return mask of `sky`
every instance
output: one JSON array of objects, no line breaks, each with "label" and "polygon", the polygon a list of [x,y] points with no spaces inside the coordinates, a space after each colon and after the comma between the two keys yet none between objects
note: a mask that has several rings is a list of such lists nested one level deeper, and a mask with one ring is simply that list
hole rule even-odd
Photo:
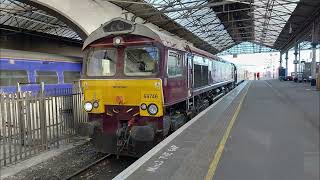
[{"label": "sky", "polygon": [[[238,64],[245,66],[246,69],[251,72],[256,72],[265,73],[268,71],[272,72],[274,68],[275,69],[274,73],[277,74],[277,71],[276,71],[280,64],[279,65],[280,57],[280,53],[278,52],[274,52],[270,53],[266,53],[246,54],[239,54],[235,59],[232,55],[220,56],[220,57],[228,61],[233,63]],[[312,51],[310,50],[302,50],[300,56],[301,61],[311,62],[311,55]],[[294,53],[294,51],[289,51],[288,67],[289,73],[294,72],[294,66],[293,62],[295,58]],[[318,49],[316,54],[317,58],[316,58],[319,63],[320,59],[320,50]],[[283,58],[283,67],[285,67],[285,53],[282,58]],[[299,54],[298,57],[299,59]]]}]

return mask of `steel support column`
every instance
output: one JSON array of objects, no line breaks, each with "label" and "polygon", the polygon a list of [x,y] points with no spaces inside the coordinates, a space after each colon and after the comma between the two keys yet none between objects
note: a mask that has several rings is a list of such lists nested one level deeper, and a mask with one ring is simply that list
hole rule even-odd
[{"label": "steel support column", "polygon": [[286,62],[286,76],[288,76],[288,51],[286,51],[286,58],[285,56]]},{"label": "steel support column", "polygon": [[294,82],[297,82],[298,81],[297,70],[298,58],[297,54],[298,56],[298,43],[295,44],[295,49],[294,53],[295,59],[293,63],[294,63]]},{"label": "steel support column", "polygon": [[284,67],[282,65],[282,60],[283,62],[282,57],[282,53],[280,51],[280,62],[279,60],[280,64],[280,68]]},{"label": "steel support column", "polygon": [[313,41],[312,46],[312,55],[311,70],[311,86],[315,86],[316,84],[316,49],[317,43],[314,43]]},{"label": "steel support column", "polygon": [[319,26],[316,22],[315,22],[313,23],[312,36],[312,55],[311,72],[311,86],[316,86],[316,47],[319,40],[318,37],[319,39],[319,33],[318,35],[319,29],[318,30]]},{"label": "steel support column", "polygon": [[300,80],[299,78],[298,76],[298,81],[301,82],[303,81],[303,74],[302,70],[301,57],[301,46],[299,43],[298,48],[298,55],[299,53],[298,62],[298,71],[300,74]]}]

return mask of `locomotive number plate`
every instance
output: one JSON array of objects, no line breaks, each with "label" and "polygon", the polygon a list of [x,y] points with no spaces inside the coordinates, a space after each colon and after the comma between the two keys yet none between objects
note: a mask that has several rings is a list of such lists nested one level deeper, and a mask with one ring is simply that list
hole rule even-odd
[{"label": "locomotive number plate", "polygon": [[141,95],[141,100],[144,101],[152,101],[157,100],[161,97],[160,96],[159,92],[142,92]]},{"label": "locomotive number plate", "polygon": [[158,97],[158,95],[156,94],[144,94],[144,99],[157,99]]}]

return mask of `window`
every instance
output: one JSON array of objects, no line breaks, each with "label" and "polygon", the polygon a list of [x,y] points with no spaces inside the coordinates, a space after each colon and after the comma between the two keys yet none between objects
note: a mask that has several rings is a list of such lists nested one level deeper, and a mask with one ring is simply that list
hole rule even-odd
[{"label": "window", "polygon": [[27,71],[23,70],[0,70],[0,86],[16,86],[18,82],[19,83],[28,83],[28,76]]},{"label": "window", "polygon": [[183,76],[182,75],[182,56],[178,52],[172,51],[170,50],[169,52],[167,66],[167,72],[169,77]]},{"label": "window", "polygon": [[194,86],[195,88],[204,86],[208,85],[208,80],[209,82],[208,75],[209,71],[208,70],[208,66],[201,65],[197,64],[194,64]]},{"label": "window", "polygon": [[202,75],[201,70],[201,65],[195,64],[194,65],[194,74],[193,72],[194,80],[194,87],[196,88],[201,87],[202,83],[201,85],[201,73]]},{"label": "window", "polygon": [[96,48],[92,48],[89,52],[89,53],[87,61],[87,75],[90,76],[111,76],[115,75],[116,71],[116,64],[117,56],[116,49],[106,49]]},{"label": "window", "polygon": [[153,75],[157,73],[158,73],[159,63],[159,52],[158,48],[154,47],[131,47],[125,49],[125,56],[124,71],[125,75],[132,76],[146,76]]},{"label": "window", "polygon": [[58,77],[56,72],[54,71],[37,71],[36,74],[36,82],[39,83],[44,82],[46,84],[58,84]]},{"label": "window", "polygon": [[205,86],[208,85],[208,72],[209,74],[208,70],[208,66],[201,66],[202,70],[201,81],[201,86]]},{"label": "window", "polygon": [[80,72],[76,71],[65,71],[64,73],[63,71],[64,79],[64,83],[73,83],[75,81],[79,81],[80,77]]}]

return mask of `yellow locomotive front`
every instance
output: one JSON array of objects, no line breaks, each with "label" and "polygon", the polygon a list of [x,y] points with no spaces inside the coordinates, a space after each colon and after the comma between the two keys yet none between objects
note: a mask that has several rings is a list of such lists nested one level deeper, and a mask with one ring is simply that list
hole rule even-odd
[{"label": "yellow locomotive front", "polygon": [[[82,79],[82,85],[85,99],[84,102],[84,107],[86,111],[95,114],[105,114],[112,117],[114,113],[118,114],[114,108],[109,112],[107,111],[106,106],[134,106],[140,109],[133,116],[158,117],[163,116],[163,111],[162,107],[163,105],[162,86],[161,79],[97,79]],[[129,113],[133,110],[128,110]]]},{"label": "yellow locomotive front", "polygon": [[81,125],[80,130],[81,132],[91,136],[96,147],[100,151],[115,154],[135,156],[140,156],[150,149],[158,140],[162,139],[162,132],[163,126],[162,121],[164,112],[163,107],[164,101],[160,69],[161,45],[152,39],[128,33],[133,28],[131,24],[116,20],[102,27],[102,31],[98,30],[91,35],[94,37],[89,37],[84,46],[85,56],[83,66],[83,76],[81,83],[84,95],[83,107],[86,112],[88,112],[89,122]]}]

